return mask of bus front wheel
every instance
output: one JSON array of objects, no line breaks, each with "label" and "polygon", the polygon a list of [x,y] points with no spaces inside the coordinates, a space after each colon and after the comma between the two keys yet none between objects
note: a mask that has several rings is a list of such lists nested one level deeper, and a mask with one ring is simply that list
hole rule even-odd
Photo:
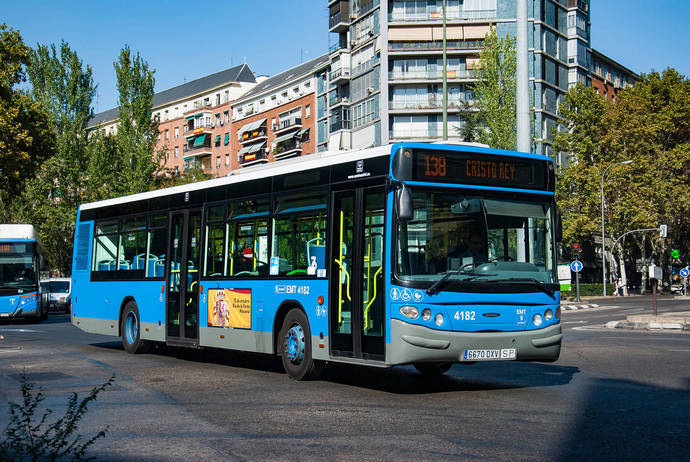
[{"label": "bus front wheel", "polygon": [[321,372],[323,367],[323,363],[312,360],[311,345],[311,335],[308,321],[304,313],[300,309],[294,308],[287,313],[283,323],[279,336],[279,349],[283,365],[286,372],[290,378],[295,380],[312,379],[317,377]]},{"label": "bus front wheel", "polygon": [[150,345],[145,341],[140,338],[140,319],[137,304],[133,301],[129,301],[126,305],[123,312],[121,322],[121,330],[124,349],[129,353],[133,354],[140,353],[144,353],[148,351]]}]

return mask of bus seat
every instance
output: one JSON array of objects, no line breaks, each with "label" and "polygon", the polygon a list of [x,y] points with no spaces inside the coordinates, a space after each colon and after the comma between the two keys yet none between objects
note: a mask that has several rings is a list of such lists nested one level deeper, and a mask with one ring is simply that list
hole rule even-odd
[{"label": "bus seat", "polygon": [[111,262],[110,260],[101,260],[100,262],[99,260],[97,267],[98,267],[98,271],[109,271]]},{"label": "bus seat", "polygon": [[[307,264],[311,265],[312,257],[316,257],[317,268],[326,268],[325,240],[321,238],[316,238],[307,242]],[[325,243],[322,245],[317,243],[321,241]]]},{"label": "bus seat", "polygon": [[117,269],[117,265],[115,260],[110,260],[109,263],[109,270],[111,271],[115,271]]},{"label": "bus seat", "polygon": [[164,262],[160,261],[156,261],[154,266],[155,270],[155,277],[163,277],[165,274],[165,267]]},{"label": "bus seat", "polygon": [[131,265],[129,261],[125,260],[121,260],[123,261],[120,261],[120,270],[129,270],[131,269]]},{"label": "bus seat", "polygon": [[148,264],[147,277],[154,277],[155,275],[155,266],[158,262],[158,258],[154,255],[150,255],[148,259]]},{"label": "bus seat", "polygon": [[136,270],[139,269],[144,269],[145,263],[145,255],[146,254],[142,253],[141,254],[135,255],[132,261],[132,269]]}]

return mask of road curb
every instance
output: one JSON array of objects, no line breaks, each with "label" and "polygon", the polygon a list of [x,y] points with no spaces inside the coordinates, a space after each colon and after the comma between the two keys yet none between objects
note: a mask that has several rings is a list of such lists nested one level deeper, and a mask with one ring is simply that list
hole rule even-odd
[{"label": "road curb", "polygon": [[596,308],[600,306],[601,305],[595,304],[564,304],[566,305],[561,305],[562,310],[567,310],[565,311],[573,310],[577,310],[591,308]]},{"label": "road curb", "polygon": [[605,328],[616,329],[616,328],[623,329],[632,329],[655,330],[690,331],[690,324],[686,324],[671,322],[641,322],[619,321],[611,321],[605,324]]}]

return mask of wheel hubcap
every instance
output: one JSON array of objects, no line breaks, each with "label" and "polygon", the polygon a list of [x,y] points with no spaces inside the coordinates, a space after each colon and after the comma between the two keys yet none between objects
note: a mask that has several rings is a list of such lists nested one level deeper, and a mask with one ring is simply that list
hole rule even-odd
[{"label": "wheel hubcap", "polygon": [[300,364],[304,356],[305,345],[304,338],[304,332],[302,328],[299,324],[295,324],[286,333],[284,341],[284,350],[288,359],[294,364]]},{"label": "wheel hubcap", "polygon": [[129,312],[125,324],[125,333],[127,342],[131,344],[135,342],[137,338],[138,334],[138,325],[137,321],[136,316],[133,312]]}]

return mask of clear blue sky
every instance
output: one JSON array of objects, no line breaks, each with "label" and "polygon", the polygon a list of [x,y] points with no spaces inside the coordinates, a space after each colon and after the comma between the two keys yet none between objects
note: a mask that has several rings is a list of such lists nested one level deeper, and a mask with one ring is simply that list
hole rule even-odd
[{"label": "clear blue sky", "polygon": [[[95,110],[99,112],[115,107],[117,95],[112,64],[125,44],[140,54],[156,72],[156,90],[161,91],[191,80],[246,62],[256,74],[273,75],[326,52],[328,48],[328,21],[327,0],[238,0],[195,2],[138,0],[87,1],[79,0],[2,0],[0,6],[0,21],[20,31],[27,45],[59,43],[63,38],[93,70],[98,92]],[[674,67],[686,76],[690,76],[690,51],[686,30],[690,12],[690,0],[591,0],[592,47],[638,73]]]}]

